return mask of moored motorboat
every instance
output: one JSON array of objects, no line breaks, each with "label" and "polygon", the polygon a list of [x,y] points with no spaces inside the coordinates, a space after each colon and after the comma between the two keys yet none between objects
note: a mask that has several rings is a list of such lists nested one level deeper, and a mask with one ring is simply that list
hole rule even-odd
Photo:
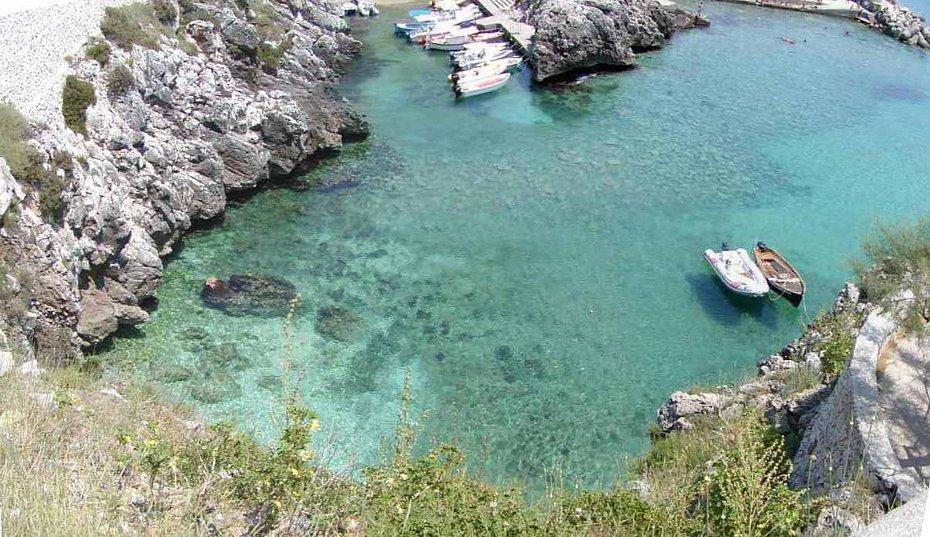
[{"label": "moored motorboat", "polygon": [[763,242],[758,242],[754,249],[754,255],[758,266],[772,290],[785,298],[796,307],[800,304],[806,290],[806,285],[800,274],[781,254],[770,248]]},{"label": "moored motorboat", "polygon": [[508,71],[520,65],[522,61],[518,58],[509,58],[504,60],[500,60],[467,70],[453,73],[448,76],[450,82],[454,82],[478,79],[503,73]]},{"label": "moored motorboat", "polygon": [[462,98],[471,97],[495,91],[504,86],[511,77],[510,73],[503,73],[495,76],[480,79],[470,83],[462,84],[456,84],[455,89],[456,96]]},{"label": "moored motorboat", "polygon": [[475,27],[466,27],[440,36],[430,37],[426,39],[425,47],[434,50],[459,51],[470,45],[476,44],[500,37],[500,32],[485,32],[477,30]]},{"label": "moored motorboat", "polygon": [[753,263],[745,249],[739,248],[731,251],[724,243],[719,253],[709,249],[705,250],[704,255],[705,259],[711,266],[724,286],[734,293],[746,296],[759,297],[763,296],[770,290],[765,277],[757,266]]},{"label": "moored motorboat", "polygon": [[503,60],[512,58],[519,59],[520,57],[507,48],[502,50],[479,54],[480,55],[456,59],[454,65],[459,70],[466,70],[481,66],[494,61]]},{"label": "moored motorboat", "polygon": [[461,50],[466,43],[470,38],[467,36],[447,36],[428,40],[424,46],[428,49],[435,50],[450,51]]},{"label": "moored motorboat", "polygon": [[412,32],[417,31],[428,31],[432,29],[432,25],[428,23],[413,22],[405,21],[399,21],[394,24],[395,33],[399,35],[408,35]]}]

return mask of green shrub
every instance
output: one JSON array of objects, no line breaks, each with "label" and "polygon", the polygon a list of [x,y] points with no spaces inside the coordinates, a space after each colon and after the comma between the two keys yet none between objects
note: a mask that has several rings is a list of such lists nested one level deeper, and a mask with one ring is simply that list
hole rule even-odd
[{"label": "green shrub", "polygon": [[122,49],[131,49],[133,45],[137,45],[148,48],[155,48],[158,44],[157,35],[162,29],[151,4],[140,2],[117,7],[106,7],[100,27],[104,36]]},{"label": "green shrub", "polygon": [[115,95],[124,94],[135,85],[135,79],[130,69],[124,65],[120,64],[114,66],[107,75],[107,88],[109,93]]},{"label": "green shrub", "polygon": [[893,225],[877,224],[874,232],[862,242],[866,260],[855,265],[860,285],[867,299],[888,306],[902,307],[890,302],[902,291],[912,291],[916,299],[904,308],[905,328],[911,331],[923,329],[930,317],[930,217],[925,217],[916,221]]},{"label": "green shrub", "polygon": [[258,0],[250,3],[250,7],[252,11],[253,15],[251,22],[262,38],[267,41],[276,41],[281,40],[284,34],[284,30],[279,23],[281,22],[281,17],[272,5],[266,0]]},{"label": "green shrub", "polygon": [[257,49],[257,56],[264,70],[273,72],[279,67],[280,62],[284,55],[284,49],[269,43],[261,43]]},{"label": "green shrub", "polygon": [[8,103],[0,102],[0,157],[4,158],[14,177],[21,181],[32,181],[44,172],[42,155],[38,150],[27,142],[31,135],[31,129],[27,122],[17,109]]},{"label": "green shrub", "polygon": [[111,51],[110,47],[104,40],[94,38],[86,45],[84,50],[86,57],[94,60],[103,68],[108,65]]},{"label": "green shrub", "polygon": [[563,493],[549,510],[546,533],[556,535],[580,535],[584,534],[603,535],[681,535],[698,532],[699,525],[686,517],[668,516],[667,512],[645,501],[635,492],[628,490],[616,489],[612,491],[585,491],[574,493]]},{"label": "green shrub", "polygon": [[83,80],[73,75],[69,75],[66,79],[62,94],[62,111],[66,126],[76,133],[87,134],[86,125],[86,111],[88,107],[96,103],[96,98],[93,85],[89,82]]},{"label": "green shrub", "polygon": [[167,0],[153,0],[152,4],[155,16],[156,16],[157,20],[163,24],[171,26],[177,21],[179,14],[173,3]]},{"label": "green shrub", "polygon": [[364,513],[369,531],[377,535],[484,535],[527,534],[540,523],[537,514],[526,507],[520,490],[509,487],[496,487],[482,482],[467,473],[462,453],[452,446],[440,446],[420,459],[400,459],[365,472],[365,508]]},{"label": "green shrub", "polygon": [[39,192],[39,208],[41,213],[46,220],[51,223],[58,221],[63,207],[62,194],[67,184],[65,180],[58,176],[56,168],[44,175],[43,179],[39,184],[38,188]]},{"label": "green shrub", "polygon": [[839,314],[822,313],[817,316],[811,324],[814,329],[824,337],[817,343],[816,348],[821,354],[821,369],[825,379],[832,379],[841,373],[845,367],[854,347],[855,339],[851,331],[860,325],[861,320],[857,314],[849,312],[837,313]]},{"label": "green shrub", "polygon": [[788,488],[787,481],[791,467],[784,450],[784,440],[753,412],[747,411],[729,431],[728,447],[713,463],[713,470],[704,477],[699,505],[704,520],[714,535],[744,536],[783,536],[797,535],[806,521],[807,514],[802,508],[801,493]]},{"label": "green shrub", "polygon": [[179,30],[185,29],[189,23],[198,20],[210,22],[217,26],[218,22],[216,18],[211,12],[206,10],[199,4],[190,0],[179,0],[180,16]]}]

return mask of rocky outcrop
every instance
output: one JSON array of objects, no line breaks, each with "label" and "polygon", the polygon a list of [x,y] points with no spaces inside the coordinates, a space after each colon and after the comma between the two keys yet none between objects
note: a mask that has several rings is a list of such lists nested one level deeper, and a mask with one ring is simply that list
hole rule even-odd
[{"label": "rocky outcrop", "polygon": [[528,0],[521,5],[526,22],[536,28],[530,58],[536,80],[544,80],[568,73],[597,67],[630,68],[637,64],[636,53],[661,48],[677,29],[676,20],[680,20],[683,25],[693,27],[697,20],[706,21],[695,16],[674,14],[662,8],[656,0]]},{"label": "rocky outcrop", "polygon": [[878,309],[870,315],[860,331],[848,366],[840,376],[830,395],[805,433],[795,457],[791,484],[818,492],[860,477],[867,479],[874,490],[884,495],[886,505],[924,497],[925,493],[915,469],[902,467],[893,449],[880,403],[876,369],[882,349],[896,331],[894,317]]},{"label": "rocky outcrop", "polygon": [[[657,412],[657,423],[662,433],[691,429],[705,419],[731,419],[748,406],[760,410],[776,431],[799,442],[792,464],[790,486],[833,498],[849,494],[850,487],[860,478],[867,479],[879,502],[887,506],[917,498],[924,493],[919,477],[913,468],[904,468],[894,452],[880,404],[876,370],[883,348],[896,329],[894,317],[873,304],[861,302],[858,288],[848,283],[837,298],[832,310],[809,325],[801,337],[785,346],[780,352],[759,360],[759,377],[736,387],[721,386],[701,392],[674,392]],[[844,354],[846,363],[841,373],[832,376],[821,370],[823,360],[837,358],[824,355],[824,349],[836,350],[835,341],[845,333],[855,335],[855,342]],[[856,519],[841,509],[826,510],[817,525],[825,528],[842,527],[854,530],[858,524]],[[836,505],[852,503],[841,498]]]},{"label": "rocky outcrop", "polygon": [[[854,284],[847,284],[839,294],[830,312],[823,318],[811,323],[799,338],[790,342],[777,353],[763,358],[757,362],[759,377],[735,387],[721,386],[704,391],[674,392],[657,411],[657,425],[663,433],[692,429],[700,419],[736,417],[749,405],[761,410],[776,429],[783,434],[802,434],[815,417],[819,406],[830,394],[833,379],[823,375],[821,368],[821,345],[827,337],[820,326],[831,323],[845,325],[832,328],[851,332],[858,331],[859,321],[869,309],[868,305],[859,302],[860,291]],[[821,379],[812,386],[797,386],[796,379]]]},{"label": "rocky outcrop", "polygon": [[[16,224],[5,229],[1,245],[13,262],[21,261],[36,276],[29,319],[18,324],[35,339],[36,327],[66,326],[80,338],[71,342],[85,346],[101,342],[120,325],[144,322],[148,316],[143,307],[162,281],[163,258],[172,252],[173,244],[199,221],[211,221],[224,213],[228,194],[302,172],[320,156],[339,149],[344,139],[367,135],[367,124],[331,89],[339,71],[361,46],[345,32],[340,8],[328,0],[267,0],[274,29],[258,28],[256,15],[246,3],[229,0],[178,3],[167,0],[178,14],[176,32],[159,34],[157,48],[134,46],[126,51],[111,43],[108,67],[80,56],[71,61],[72,73],[93,85],[97,102],[87,110],[87,136],[52,126],[35,132],[35,143],[46,155],[46,168],[53,167],[53,155],[69,155],[70,166],[59,171],[64,181],[62,220],[50,223],[40,216],[35,198],[25,200]],[[0,207],[22,197],[18,186],[0,167]],[[114,88],[108,83],[115,65],[124,67],[132,75],[127,87]],[[263,50],[280,55],[275,62],[258,53]]]},{"label": "rocky outcrop", "polygon": [[855,0],[864,10],[863,17],[873,28],[902,42],[925,49],[930,49],[930,28],[923,17],[907,8],[892,1],[884,0]]}]

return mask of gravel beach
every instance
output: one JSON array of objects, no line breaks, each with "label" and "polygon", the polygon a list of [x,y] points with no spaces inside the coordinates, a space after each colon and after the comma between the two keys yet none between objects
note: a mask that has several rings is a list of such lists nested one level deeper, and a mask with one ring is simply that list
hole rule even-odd
[{"label": "gravel beach", "polygon": [[99,33],[99,21],[106,6],[129,3],[129,0],[36,0],[32,1],[14,0],[0,5],[0,98],[16,106],[30,120],[55,125],[61,124],[60,93],[67,67],[65,56],[79,52],[89,36]]}]

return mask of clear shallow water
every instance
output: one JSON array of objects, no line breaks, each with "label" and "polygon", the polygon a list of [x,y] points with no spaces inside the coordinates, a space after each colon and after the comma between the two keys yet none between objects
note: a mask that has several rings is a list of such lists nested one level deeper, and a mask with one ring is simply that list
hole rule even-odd
[{"label": "clear shallow water", "polygon": [[[643,451],[656,407],[672,391],[697,384],[731,380],[753,372],[755,361],[797,335],[809,316],[783,302],[737,300],[723,291],[701,259],[701,251],[725,240],[745,247],[762,238],[788,255],[809,280],[809,315],[829,303],[848,274],[847,265],[874,219],[907,217],[927,212],[930,63],[926,55],[840,20],[714,3],[704,7],[714,23],[709,30],[681,33],[665,50],[643,57],[641,69],[593,79],[565,93],[531,89],[526,78],[493,95],[458,103],[450,97],[446,56],[424,53],[391,36],[391,21],[404,10],[389,10],[359,33],[370,47],[345,84],[345,92],[372,121],[374,136],[309,174],[325,186],[309,192],[268,191],[231,210],[223,227],[191,236],[167,269],[158,310],[139,338],[119,340],[115,348],[134,357],[140,374],[157,378],[176,396],[194,403],[213,419],[232,419],[266,438],[275,431],[284,378],[323,419],[334,465],[359,465],[375,461],[395,427],[404,375],[409,372],[424,445],[453,440],[469,452],[474,466],[495,479],[525,478],[537,486],[548,469],[590,485],[607,485],[621,473],[623,458]],[[292,280],[304,298],[294,317],[289,351],[282,319],[230,316],[202,307],[198,292],[205,278],[247,272],[271,274]],[[347,342],[325,338],[316,329],[317,309],[333,305],[345,307],[360,319]],[[218,388],[210,405],[190,398]],[[778,40],[783,34],[799,42],[791,47]]]}]

